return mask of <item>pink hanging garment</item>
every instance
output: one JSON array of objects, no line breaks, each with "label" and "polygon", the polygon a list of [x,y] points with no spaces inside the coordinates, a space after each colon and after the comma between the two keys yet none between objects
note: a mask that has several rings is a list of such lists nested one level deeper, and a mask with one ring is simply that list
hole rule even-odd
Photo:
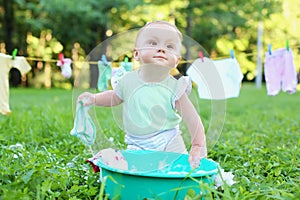
[{"label": "pink hanging garment", "polygon": [[296,92],[297,84],[297,74],[294,63],[293,54],[290,48],[288,51],[286,48],[282,48],[274,51],[271,52],[273,53],[266,52],[265,55],[264,73],[266,82],[267,94],[271,96],[275,96],[279,93],[281,89],[285,92],[287,92],[291,94],[295,92]]}]

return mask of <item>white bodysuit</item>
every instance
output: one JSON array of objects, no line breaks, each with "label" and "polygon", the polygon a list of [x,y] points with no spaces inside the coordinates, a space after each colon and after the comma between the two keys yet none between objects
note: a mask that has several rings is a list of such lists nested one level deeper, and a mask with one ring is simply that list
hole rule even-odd
[{"label": "white bodysuit", "polygon": [[11,68],[15,68],[19,70],[22,76],[23,75],[27,73],[27,72],[31,70],[31,66],[30,66],[25,58],[21,56],[16,56],[14,60],[12,60],[12,56],[0,53],[0,114],[6,115],[10,113],[11,112],[9,106],[9,73]]}]

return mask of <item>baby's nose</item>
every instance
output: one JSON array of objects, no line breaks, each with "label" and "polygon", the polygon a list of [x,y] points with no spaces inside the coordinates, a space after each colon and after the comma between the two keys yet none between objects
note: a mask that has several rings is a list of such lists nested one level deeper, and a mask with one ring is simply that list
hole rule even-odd
[{"label": "baby's nose", "polygon": [[158,48],[158,52],[166,53],[164,52],[166,51],[162,48]]}]

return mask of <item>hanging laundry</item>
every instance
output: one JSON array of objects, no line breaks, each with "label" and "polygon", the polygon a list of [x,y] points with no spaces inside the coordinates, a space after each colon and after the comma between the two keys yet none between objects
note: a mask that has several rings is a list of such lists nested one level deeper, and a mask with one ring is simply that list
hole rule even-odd
[{"label": "hanging laundry", "polygon": [[60,66],[62,71],[63,72],[61,72],[64,77],[66,78],[70,78],[72,75],[72,71],[71,66],[72,60],[68,58],[64,58],[63,54],[59,54],[60,61],[57,62],[57,66]]},{"label": "hanging laundry", "polygon": [[128,62],[128,57],[123,63],[122,61],[119,68],[113,68],[112,71],[111,84],[113,89],[115,89],[117,85],[119,82],[119,81],[127,72],[132,71],[132,66],[133,66],[132,62]]},{"label": "hanging laundry", "polygon": [[265,57],[264,72],[266,82],[267,94],[271,96],[275,96],[279,93],[281,89],[285,92],[287,92],[291,94],[295,92],[296,92],[297,84],[297,73],[295,68],[293,54],[291,50],[291,49],[284,48],[280,48],[271,52],[269,51],[265,53]]},{"label": "hanging laundry", "polygon": [[223,84],[225,92],[225,98],[233,98],[238,97],[240,92],[241,84],[243,77],[243,75],[241,71],[240,66],[238,62],[235,58],[227,58],[229,59],[225,59],[214,61],[214,63],[221,77]]},{"label": "hanging laundry", "polygon": [[121,62],[121,65],[127,72],[132,71],[132,66],[133,66],[132,62],[128,62],[128,58],[126,57],[124,61],[125,62]]},{"label": "hanging laundry", "polygon": [[235,58],[230,58],[221,60],[213,61],[205,57],[200,59],[196,59],[192,64],[187,71],[187,73],[196,84],[197,85],[199,97],[203,99],[213,99],[215,100],[220,99],[224,99],[238,97],[240,92],[241,82],[243,78],[243,75],[240,69],[240,66]]},{"label": "hanging laundry", "polygon": [[128,71],[122,66],[118,67],[120,68],[113,68],[112,71],[111,84],[113,89],[115,89],[120,80]]},{"label": "hanging laundry", "polygon": [[15,68],[19,70],[22,76],[23,75],[27,73],[27,72],[31,70],[31,66],[28,63],[25,58],[21,56],[17,56],[13,59],[12,60],[12,56],[0,53],[0,114],[6,115],[10,113],[11,111],[9,107],[9,75],[10,69],[14,67]]},{"label": "hanging laundry", "polygon": [[111,78],[112,74],[112,70],[109,62],[98,61],[98,70],[99,72],[97,88],[99,92],[108,90],[109,82],[108,82]]}]

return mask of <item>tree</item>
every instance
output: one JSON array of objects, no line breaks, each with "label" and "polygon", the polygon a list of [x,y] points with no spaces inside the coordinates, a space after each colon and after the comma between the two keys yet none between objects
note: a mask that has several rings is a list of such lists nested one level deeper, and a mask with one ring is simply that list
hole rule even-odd
[{"label": "tree", "polygon": [[248,79],[252,80],[255,76],[255,65],[253,55],[256,51],[257,27],[257,23],[260,19],[264,20],[274,12],[279,12],[281,7],[281,1],[263,0],[258,1],[254,0],[245,1],[237,0],[224,1],[216,0],[210,0],[196,1],[190,0],[186,7],[178,10],[186,19],[185,21],[181,21],[183,27],[187,27],[186,33],[200,43],[209,53],[212,58],[220,58],[229,56],[230,49],[233,49],[241,65],[242,70],[245,74],[249,72]]},{"label": "tree", "polygon": [[13,41],[14,25],[14,21],[15,19],[14,14],[14,10],[13,5],[14,7],[14,1],[10,1],[2,0],[3,10],[4,10],[4,14],[2,18],[3,19],[3,23],[2,25],[5,31],[4,32],[4,40],[6,44],[6,48],[8,52],[12,52],[12,51],[14,47]]},{"label": "tree", "polygon": [[[297,0],[251,0],[247,1],[237,0],[222,1],[218,0],[145,0],[141,1],[121,0],[50,0],[0,0],[1,4],[0,15],[0,27],[4,27],[0,31],[1,41],[6,43],[8,54],[17,46],[20,54],[27,55],[27,46],[26,39],[28,32],[38,38],[42,32],[51,30],[52,37],[59,41],[63,46],[65,55],[70,56],[74,43],[78,43],[88,53],[98,44],[119,33],[142,26],[147,22],[159,19],[169,21],[176,24],[180,30],[203,46],[212,58],[218,58],[229,57],[229,50],[233,49],[242,69],[243,73],[247,75],[247,79],[252,80],[256,74],[255,60],[256,56],[257,22],[262,20],[264,24],[264,44],[273,43],[285,45],[287,38],[291,46],[297,46],[299,38],[297,29],[300,25],[297,10],[300,4]],[[296,54],[295,59],[300,61]],[[189,58],[188,53],[184,57]]]}]

